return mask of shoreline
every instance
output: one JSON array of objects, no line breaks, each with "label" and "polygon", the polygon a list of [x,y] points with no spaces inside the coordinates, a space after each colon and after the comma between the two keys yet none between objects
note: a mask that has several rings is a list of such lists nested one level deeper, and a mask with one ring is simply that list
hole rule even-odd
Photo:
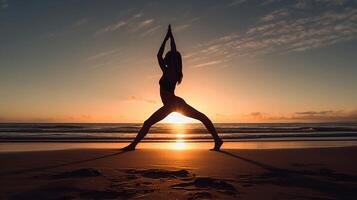
[{"label": "shoreline", "polygon": [[[287,141],[279,141],[276,140],[272,141],[255,141],[225,142],[222,147],[222,149],[234,149],[238,150],[251,149],[259,150],[270,149],[306,149],[327,148],[350,147],[357,147],[357,141],[351,140],[333,141],[329,140],[327,141],[315,140],[301,141],[297,140]],[[114,141],[106,142],[67,142],[63,141],[59,142],[28,142],[0,142],[0,153],[15,152],[40,151],[66,150],[79,149],[119,149],[126,146],[129,142],[112,142]],[[143,140],[143,142],[138,145],[137,149],[154,149],[179,150],[181,151],[194,149],[201,150],[213,148],[214,142],[199,142],[179,140],[170,142],[152,142]]]},{"label": "shoreline", "polygon": [[[126,143],[131,142],[134,138],[128,139],[120,139],[122,138],[114,139],[99,139],[95,138],[91,139],[92,138],[66,139],[59,138],[43,139],[26,139],[20,138],[22,139],[0,139],[0,143],[6,143],[10,142],[19,143],[31,143],[35,142],[42,143],[63,143],[61,142],[68,143],[113,143],[113,142],[120,143]],[[253,138],[233,139],[221,138],[225,141],[230,142],[264,142],[285,141],[287,142],[292,141],[357,141],[357,137],[287,137],[283,138]],[[146,138],[140,142],[149,143],[166,143],[175,142],[178,140],[183,141],[189,143],[196,143],[209,142],[214,139],[206,139],[202,140],[196,139],[181,139],[175,138],[169,139],[156,139]]]}]

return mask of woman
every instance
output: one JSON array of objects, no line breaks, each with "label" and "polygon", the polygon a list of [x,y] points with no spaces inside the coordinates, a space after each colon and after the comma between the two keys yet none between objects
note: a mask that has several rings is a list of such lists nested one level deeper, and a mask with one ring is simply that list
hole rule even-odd
[{"label": "woman", "polygon": [[[126,151],[130,151],[135,150],[136,145],[143,139],[148,132],[151,126],[165,118],[169,114],[175,111],[180,113],[184,115],[201,121],[212,135],[215,141],[215,147],[211,150],[219,151],[221,146],[223,142],[219,137],[214,126],[208,117],[202,113],[198,111],[186,103],[181,97],[175,96],[174,92],[176,85],[181,83],[183,77],[182,68],[182,61],[181,54],[177,51],[173,35],[172,36],[171,26],[169,25],[167,33],[163,42],[157,54],[158,62],[163,73],[162,77],[161,77],[159,82],[160,86],[160,94],[163,106],[150,116],[144,123],[138,134],[131,144],[121,150]],[[171,49],[165,56],[165,59],[163,56],[165,45],[168,39],[170,39]]]}]

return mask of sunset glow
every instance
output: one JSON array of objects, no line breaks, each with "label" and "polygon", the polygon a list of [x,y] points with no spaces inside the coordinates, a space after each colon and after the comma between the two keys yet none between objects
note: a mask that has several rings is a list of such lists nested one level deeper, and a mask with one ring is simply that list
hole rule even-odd
[{"label": "sunset glow", "polygon": [[357,0],[135,0],[61,0],[53,1],[0,0],[0,161],[0,199],[173,199],[177,200],[198,199],[339,199],[357,199],[356,169],[357,137]]},{"label": "sunset glow", "polygon": [[[141,123],[162,106],[158,83],[162,73],[157,61],[157,53],[169,24],[171,24],[178,50],[182,53],[183,75],[182,83],[176,87],[175,95],[181,97],[190,105],[206,115],[215,123],[240,123],[329,122],[357,122],[357,71],[355,55],[357,50],[357,2],[352,0],[336,1],[305,1],[266,1],[229,0],[225,1],[108,1],[19,1],[0,1],[0,43],[0,122],[51,123]],[[162,121],[165,123],[183,124],[196,121],[174,112]]]},{"label": "sunset glow", "polygon": [[175,112],[174,112],[170,114],[162,121],[165,123],[181,124],[188,123],[192,123],[193,121],[193,120],[187,117],[186,117],[179,113]]}]

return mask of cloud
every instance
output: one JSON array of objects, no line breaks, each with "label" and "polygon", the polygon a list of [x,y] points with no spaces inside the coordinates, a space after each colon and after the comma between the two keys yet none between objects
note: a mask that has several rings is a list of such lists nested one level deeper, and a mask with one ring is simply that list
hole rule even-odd
[{"label": "cloud", "polygon": [[210,61],[203,63],[198,64],[193,66],[195,68],[205,67],[208,66],[218,64],[223,62],[220,60],[213,60],[215,61]]},{"label": "cloud", "polygon": [[335,112],[331,110],[327,110],[329,111],[318,111],[320,112],[312,111],[301,112],[297,112],[294,114],[301,115],[325,115],[330,114]]},{"label": "cloud", "polygon": [[224,36],[217,39],[209,41],[205,43],[198,45],[198,48],[191,52],[186,52],[183,56],[187,64],[192,67],[202,67],[219,64],[224,64],[231,61],[232,57],[237,54],[237,50],[233,49],[230,43],[231,42],[239,38],[241,34],[236,33]]},{"label": "cloud", "polygon": [[261,20],[266,22],[275,20],[276,19],[281,18],[285,16],[288,16],[289,14],[287,9],[280,9],[275,11],[274,11],[268,14],[261,18]]},{"label": "cloud", "polygon": [[[247,42],[240,43],[240,47],[248,47],[253,50],[264,50],[264,53],[275,52],[284,52],[303,51],[314,48],[326,46],[340,42],[352,40],[357,38],[357,25],[356,27],[357,19],[357,9],[348,9],[343,12],[331,11],[327,11],[319,15],[312,17],[292,17],[292,20],[281,19],[273,22],[269,21],[267,17],[263,18],[270,23],[264,23],[258,26],[249,29],[246,36]],[[277,17],[276,12],[270,15],[269,19],[273,19]]]},{"label": "cloud", "polygon": [[135,23],[132,23],[130,27],[131,27],[130,31],[133,32],[135,32],[141,29],[149,26],[153,24],[155,20],[153,19],[146,19],[139,22]]},{"label": "cloud", "polygon": [[97,32],[98,34],[101,33],[111,32],[115,31],[124,26],[128,23],[124,21],[119,21],[113,24],[111,24],[103,28]]},{"label": "cloud", "polygon": [[128,100],[131,101],[135,101],[147,103],[152,104],[156,104],[158,103],[154,100],[141,97],[135,96],[130,96]]},{"label": "cloud", "polygon": [[191,24],[183,24],[175,27],[175,32],[179,32],[184,30],[191,26]]},{"label": "cloud", "polygon": [[271,114],[264,113],[260,112],[251,112],[251,113],[243,115],[244,119],[250,121],[263,121],[263,122],[268,120],[269,118],[270,120]]},{"label": "cloud", "polygon": [[160,28],[161,28],[161,25],[157,25],[157,26],[151,28],[142,33],[141,36],[144,37],[150,35],[154,33]]},{"label": "cloud", "polygon": [[192,24],[196,22],[203,17],[201,16],[199,17],[195,17],[188,19],[182,20],[186,23],[180,24],[179,24],[173,27],[173,32],[177,33],[183,31],[192,26]]},{"label": "cloud", "polygon": [[143,21],[137,26],[142,27],[152,24],[154,21],[154,19],[148,19]]},{"label": "cloud", "polygon": [[260,112],[252,112],[251,115],[252,116],[256,118],[260,118],[264,115]]},{"label": "cloud", "polygon": [[142,12],[134,15],[126,19],[122,19],[108,25],[100,29],[96,32],[96,35],[113,32],[121,30],[127,30],[125,31],[135,32],[143,28],[145,28],[149,27],[154,24],[154,22],[155,20],[151,18],[149,19],[140,20],[143,16]]},{"label": "cloud", "polygon": [[86,57],[86,61],[91,61],[100,59],[105,58],[112,55],[116,55],[122,50],[118,48],[114,48],[116,49],[107,50],[107,51],[100,52],[87,58]]},{"label": "cloud", "polygon": [[[351,41],[357,39],[357,8],[353,7],[340,7],[336,9],[341,3],[332,3],[332,1],[327,1],[329,6],[323,6],[316,8],[316,12],[307,11],[288,6],[274,10],[262,16],[256,24],[242,31],[227,34],[199,45],[190,52],[186,52],[184,56],[190,66],[207,66],[211,63],[220,61],[227,62],[238,56],[254,57],[267,54],[283,54],[306,51],[312,49],[324,47],[343,42]],[[322,3],[322,0],[317,1]],[[268,2],[273,3],[273,1]]]},{"label": "cloud", "polygon": [[308,111],[291,113],[283,114],[274,114],[255,112],[243,116],[248,120],[258,121],[263,122],[304,122],[308,123],[327,122],[357,122],[357,110],[348,111],[338,110],[328,110],[324,111]]}]

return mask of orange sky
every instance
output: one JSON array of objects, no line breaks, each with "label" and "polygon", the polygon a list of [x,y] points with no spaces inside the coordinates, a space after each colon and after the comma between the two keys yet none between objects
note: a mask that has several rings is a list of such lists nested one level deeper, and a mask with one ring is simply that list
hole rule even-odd
[{"label": "orange sky", "polygon": [[355,55],[357,46],[356,25],[357,21],[356,2],[344,1],[338,4],[333,1],[318,1],[310,5],[303,5],[297,1],[271,1],[263,4],[259,1],[208,1],[201,3],[189,1],[127,2],[74,2],[70,1],[52,2],[17,2],[7,1],[0,11],[1,27],[0,66],[0,122],[142,122],[161,106],[158,82],[161,72],[156,60],[156,54],[168,24],[172,24],[178,47],[183,56],[183,83],[177,87],[176,94],[216,122],[304,122],[357,121],[357,87]]}]

